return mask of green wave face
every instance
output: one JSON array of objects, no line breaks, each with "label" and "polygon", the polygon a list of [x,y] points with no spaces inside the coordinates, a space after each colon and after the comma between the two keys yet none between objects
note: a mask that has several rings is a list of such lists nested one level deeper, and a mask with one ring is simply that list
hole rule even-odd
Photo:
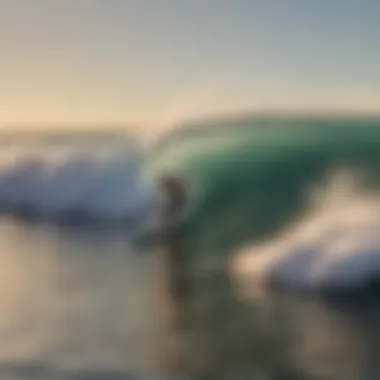
[{"label": "green wave face", "polygon": [[307,210],[309,203],[309,189],[318,184],[322,184],[330,170],[338,167],[362,172],[367,180],[362,186],[378,189],[378,171],[380,167],[380,120],[355,118],[270,118],[248,117],[193,124],[180,128],[167,138],[154,161],[154,169],[157,174],[170,173],[183,179],[189,187],[192,212],[191,235],[193,240],[206,245],[208,250],[230,249],[246,240],[265,239],[271,236]]}]

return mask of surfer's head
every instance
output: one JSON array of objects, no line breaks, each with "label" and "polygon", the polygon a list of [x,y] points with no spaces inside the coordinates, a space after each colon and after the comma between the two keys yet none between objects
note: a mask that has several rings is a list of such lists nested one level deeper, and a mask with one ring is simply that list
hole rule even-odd
[{"label": "surfer's head", "polygon": [[179,178],[167,175],[166,175],[159,178],[159,183],[164,193],[167,200],[164,211],[165,219],[170,220],[176,219],[182,210],[187,200],[187,194],[186,187],[183,181]]}]

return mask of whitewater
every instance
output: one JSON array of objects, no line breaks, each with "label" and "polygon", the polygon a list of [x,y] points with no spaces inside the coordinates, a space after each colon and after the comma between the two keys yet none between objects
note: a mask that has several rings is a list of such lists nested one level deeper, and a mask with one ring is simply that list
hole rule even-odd
[{"label": "whitewater", "polygon": [[139,146],[131,137],[120,135],[118,142],[114,141],[97,142],[96,144],[75,144],[75,139],[61,143],[45,141],[41,143],[34,143],[31,147],[29,143],[7,145],[1,156],[0,183],[0,209],[5,213],[23,217],[36,218],[53,222],[59,222],[63,220],[78,221],[85,223],[100,223],[104,225],[122,223],[127,224],[129,229],[142,225],[154,208],[159,206],[161,195],[152,180],[144,172],[145,158]]},{"label": "whitewater", "polygon": [[361,180],[356,172],[335,172],[328,181],[322,195],[321,190],[312,192],[309,211],[289,224],[272,239],[256,244],[251,244],[239,249],[232,261],[233,273],[243,280],[253,280],[258,284],[289,289],[303,292],[307,291],[328,293],[370,290],[372,286],[377,284],[380,278],[380,195],[363,191],[360,186]]}]

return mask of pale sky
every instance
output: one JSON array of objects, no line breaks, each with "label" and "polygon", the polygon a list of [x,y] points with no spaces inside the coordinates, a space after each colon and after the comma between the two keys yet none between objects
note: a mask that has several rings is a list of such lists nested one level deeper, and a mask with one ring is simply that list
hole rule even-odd
[{"label": "pale sky", "polygon": [[210,113],[227,113],[242,110],[318,111],[360,112],[369,113],[380,111],[380,0],[0,0],[0,125],[19,124],[42,124],[119,123],[147,125],[164,124],[186,117]]}]

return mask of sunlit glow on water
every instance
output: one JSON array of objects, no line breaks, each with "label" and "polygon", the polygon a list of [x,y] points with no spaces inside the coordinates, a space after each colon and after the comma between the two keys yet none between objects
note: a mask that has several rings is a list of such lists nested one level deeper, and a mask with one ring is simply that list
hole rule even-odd
[{"label": "sunlit glow on water", "polygon": [[[149,376],[168,373],[175,377],[183,372],[201,376],[223,376],[233,379],[244,375],[251,379],[360,380],[364,374],[379,373],[376,355],[380,328],[376,304],[364,311],[360,307],[342,308],[316,299],[254,291],[253,283],[232,281],[224,271],[212,271],[193,277],[191,298],[180,300],[173,299],[165,282],[163,266],[163,246],[138,251],[120,232],[65,230],[39,225],[21,225],[7,220],[0,224],[0,375],[12,380],[33,378],[44,379],[128,379],[131,373]],[[173,318],[185,306],[186,322],[177,324]]]},{"label": "sunlit glow on water", "polygon": [[0,364],[15,361],[19,363],[42,362],[63,370],[86,370],[90,369],[135,370],[149,369],[152,362],[151,353],[157,329],[158,318],[152,311],[150,301],[155,280],[154,255],[140,256],[133,251],[122,236],[103,236],[55,232],[45,227],[26,227],[3,223],[0,227],[0,302],[1,306],[0,321]]}]

